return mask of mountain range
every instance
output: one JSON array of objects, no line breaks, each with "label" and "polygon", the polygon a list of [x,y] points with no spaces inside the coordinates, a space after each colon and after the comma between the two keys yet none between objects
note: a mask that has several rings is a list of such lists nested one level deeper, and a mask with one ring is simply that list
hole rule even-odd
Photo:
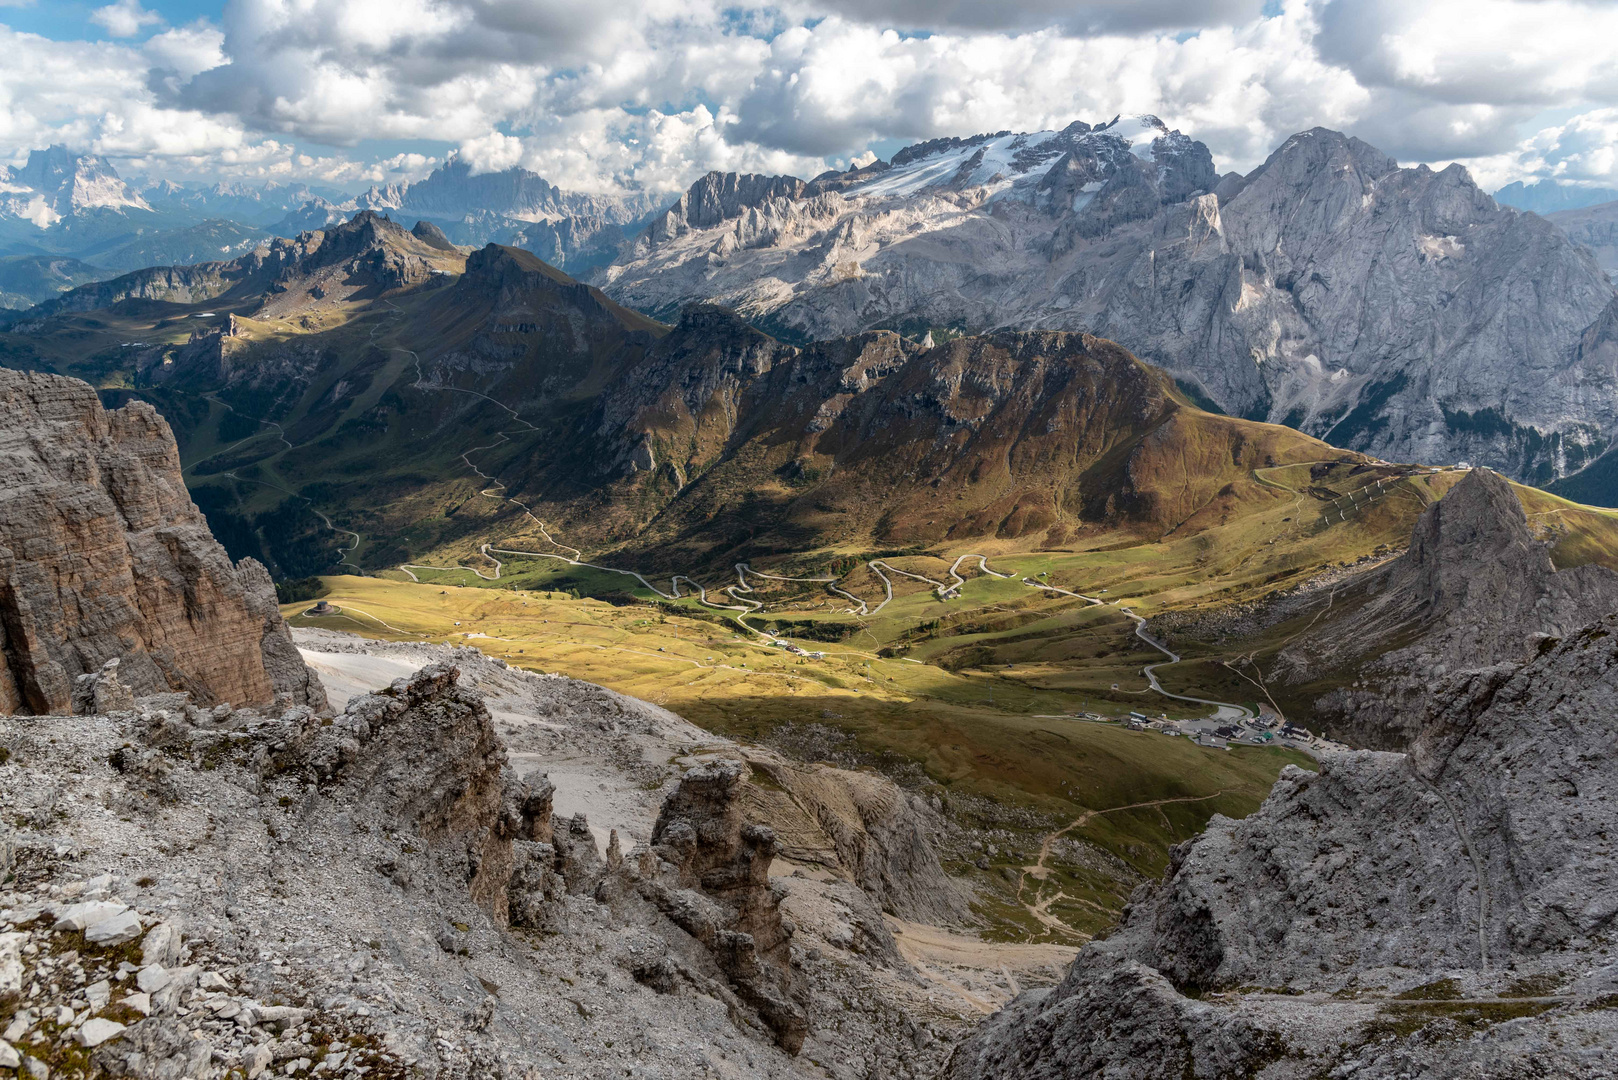
[{"label": "mountain range", "polygon": [[664,201],[651,194],[599,195],[562,191],[524,168],[475,174],[468,163],[454,156],[422,181],[379,185],[357,195],[309,184],[179,183],[160,178],[136,184],[125,181],[104,157],[75,154],[58,145],[31,152],[25,165],[0,171],[0,308],[26,309],[78,284],[141,268],[230,260],[276,237],[289,238],[341,222],[362,209],[409,215],[436,223],[457,243],[480,245],[492,241],[527,247],[556,265],[580,270],[612,260],[624,238],[634,234]]},{"label": "mountain range", "polygon": [[1360,140],[1320,128],[1297,134],[1248,175],[1216,175],[1207,147],[1145,118],[1038,133],[1007,132],[922,144],[864,168],[815,178],[705,176],[611,265],[591,278],[620,302],[661,315],[697,298],[728,304],[773,332],[801,341],[883,327],[913,334],[973,333],[995,328],[1086,330],[1112,339],[1177,376],[1188,392],[1228,413],[1292,425],[1328,441],[1394,460],[1481,462],[1542,484],[1577,471],[1608,447],[1618,416],[1609,352],[1615,288],[1593,258],[1543,217],[1501,207],[1461,169],[1406,168]]},{"label": "mountain range", "polygon": [[1529,185],[1519,180],[1495,191],[1494,198],[1501,205],[1531,211],[1547,217],[1554,213],[1580,209],[1618,199],[1618,189],[1571,184],[1565,181],[1540,180]]},{"label": "mountain range", "polygon": [[[535,517],[595,550],[630,548],[654,565],[721,565],[758,555],[840,545],[919,544],[978,536],[1061,539],[1100,521],[1156,534],[1190,517],[1253,467],[1333,457],[1338,452],[1290,429],[1210,414],[1192,404],[1169,380],[1112,343],[1075,332],[1006,332],[929,344],[881,330],[796,347],[768,336],[723,307],[691,304],[671,327],[636,313],[519,249],[490,245],[468,254],[424,221],[411,230],[370,211],[336,228],[266,245],[232,262],[149,270],[78,288],[21,316],[0,339],[4,363],[90,377],[112,402],[136,395],[158,404],[179,436],[193,494],[233,554],[262,557],[281,577],[330,566],[332,538],[305,507],[338,517],[368,541],[349,558],[380,567],[503,527],[530,532]],[[477,497],[477,475],[499,479],[501,499]]]},{"label": "mountain range", "polygon": [[9,180],[8,229],[34,233],[0,269],[13,304],[42,300],[112,269],[228,260],[280,235],[325,230],[365,210],[429,222],[453,245],[497,243],[534,252],[549,264],[590,281],[619,303],[671,323],[689,303],[721,303],[780,340],[801,344],[883,328],[913,339],[1006,330],[1075,330],[1105,336],[1172,373],[1182,392],[1209,409],[1295,427],[1332,443],[1391,460],[1480,463],[1593,502],[1618,499],[1618,470],[1604,459],[1618,425],[1614,372],[1615,290],[1601,263],[1618,245],[1602,204],[1544,217],[1499,205],[1460,169],[1406,168],[1359,140],[1319,128],[1291,138],[1249,175],[1217,174],[1209,148],[1148,116],[1037,133],[1004,132],[923,142],[868,165],[811,179],[711,173],[669,204],[649,195],[604,196],[562,191],[526,169],[481,174],[455,156],[422,181],[377,186],[353,198],[302,188],[127,186],[102,159],[74,158],[59,147],[35,153]]}]

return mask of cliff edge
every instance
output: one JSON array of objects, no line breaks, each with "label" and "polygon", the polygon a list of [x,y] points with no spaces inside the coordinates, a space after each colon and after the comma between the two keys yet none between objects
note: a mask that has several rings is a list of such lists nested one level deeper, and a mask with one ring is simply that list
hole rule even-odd
[{"label": "cliff edge", "polygon": [[[185,491],[176,444],[167,422],[143,401],[108,412],[89,385],[70,378],[0,369],[0,533],[0,713],[63,714],[93,710],[99,682],[132,696],[182,690],[200,704],[267,705],[283,694],[294,703],[323,709],[327,700],[318,679],[303,664],[280,617],[268,573],[252,559],[234,565]],[[116,674],[100,675],[113,660]]]}]

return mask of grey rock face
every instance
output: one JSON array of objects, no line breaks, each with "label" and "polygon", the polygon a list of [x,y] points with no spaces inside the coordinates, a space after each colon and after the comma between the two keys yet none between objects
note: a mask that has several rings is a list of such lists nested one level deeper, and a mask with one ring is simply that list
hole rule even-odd
[{"label": "grey rock face", "polygon": [[[245,558],[235,565],[250,612],[263,621],[260,648],[266,673],[276,694],[287,696],[292,702],[322,709],[327,704],[324,690],[317,675],[305,664],[292,641],[289,629],[280,614],[273,582],[267,569],[255,559]],[[97,707],[96,712],[107,711]]]},{"label": "grey rock face", "polygon": [[1204,835],[1177,849],[1164,881],[1138,891],[1118,933],[1084,948],[1062,985],[1045,995],[1028,995],[992,1020],[957,1053],[950,1077],[1164,1076],[1613,1076],[1618,1054],[1618,1013],[1610,1007],[1618,975],[1612,934],[1618,911],[1618,868],[1606,837],[1617,824],[1608,793],[1618,781],[1618,757],[1611,752],[1609,718],[1618,698],[1618,617],[1608,617],[1496,683],[1454,699],[1425,725],[1408,755],[1361,751],[1329,757],[1316,775],[1289,766],[1260,811],[1240,823],[1216,817]]},{"label": "grey rock face", "polygon": [[1474,470],[1418,518],[1407,553],[1335,591],[1331,610],[1278,656],[1275,671],[1282,681],[1306,684],[1334,671],[1343,687],[1315,698],[1313,712],[1334,734],[1360,746],[1402,750],[1434,715],[1477,679],[1495,680],[1548,644],[1618,609],[1618,573],[1591,564],[1557,572],[1545,544],[1532,535],[1521,503],[1504,479],[1486,470]]},{"label": "grey rock face", "polygon": [[[78,704],[90,710],[124,700],[122,688],[136,695],[185,690],[201,703],[269,704],[279,693],[316,708],[326,703],[318,680],[303,667],[278,612],[268,576],[257,563],[232,564],[185,491],[172,432],[150,406],[139,402],[108,413],[88,385],[73,379],[0,369],[0,462],[8,479],[0,493],[0,695],[0,712],[65,713],[74,707],[76,678],[92,676]],[[108,662],[118,664],[116,676],[107,675]]]},{"label": "grey rock face", "polygon": [[73,712],[83,714],[102,714],[127,711],[135,708],[134,693],[118,679],[117,670],[120,665],[120,658],[114,657],[104,663],[99,671],[80,675],[74,680],[73,703]]},{"label": "grey rock face", "polygon": [[945,831],[941,815],[918,796],[907,792],[886,777],[816,765],[801,765],[769,751],[749,750],[746,763],[769,779],[766,785],[749,785],[746,792],[751,816],[771,823],[785,856],[795,861],[849,868],[856,883],[879,908],[904,919],[938,925],[961,924],[969,920],[968,895],[944,872],[938,857],[938,837]]},{"label": "grey rock face", "polygon": [[1545,214],[1547,219],[1563,231],[1576,243],[1590,250],[1599,264],[1610,276],[1618,274],[1618,201],[1607,201],[1595,205]]},{"label": "grey rock face", "polygon": [[[587,684],[511,670],[469,649],[385,643],[380,655],[435,661],[377,693],[357,695],[329,722],[300,706],[280,711],[163,708],[146,698],[129,714],[0,719],[0,989],[18,989],[21,1020],[5,1024],[8,1040],[38,1060],[73,1039],[99,1037],[113,1018],[126,1026],[95,1048],[100,1069],[123,1077],[303,1074],[324,1054],[319,1075],[515,1079],[624,1073],[671,1077],[933,1077],[971,1016],[930,989],[893,951],[835,943],[834,927],[854,917],[884,935],[881,917],[850,882],[769,877],[775,839],[738,801],[743,767],[728,759],[696,764],[659,797],[645,777],[673,775],[664,738],[711,749],[715,742],[670,713]],[[532,772],[518,780],[499,731],[530,747],[515,757],[553,765],[569,799],[613,776],[626,788],[611,797],[662,802],[662,814],[629,824],[635,845],[608,843],[604,861],[582,815],[554,816],[555,785]],[[77,960],[60,959],[68,934],[137,919],[145,936],[113,949],[76,942]],[[52,1020],[69,1003],[72,1026]]]},{"label": "grey rock face", "polygon": [[689,188],[671,208],[653,222],[649,229],[653,237],[667,239],[694,230],[709,228],[738,217],[746,210],[764,208],[776,200],[792,201],[803,195],[806,184],[797,178],[786,176],[765,176],[710,172]]},{"label": "grey rock face", "polygon": [[873,328],[1070,329],[1105,336],[1170,371],[1230,413],[1292,424],[1336,444],[1399,460],[1471,460],[1541,483],[1576,471],[1606,448],[1618,426],[1610,329],[1589,337],[1615,293],[1595,261],[1542,218],[1499,206],[1461,169],[1407,169],[1363,142],[1321,128],[1297,134],[1248,177],[1216,177],[1206,147],[1146,117],[1105,127],[934,141],[900,152],[890,165],[814,179],[709,176],[594,279],[617,299],[668,315],[690,300],[717,301],[793,334],[822,339]]},{"label": "grey rock face", "polygon": [[652,838],[657,860],[673,868],[668,882],[648,881],[646,893],[675,922],[709,949],[744,1001],[757,1009],[783,1049],[796,1055],[809,1031],[802,990],[791,963],[790,929],[780,914],[781,896],[770,887],[769,868],[778,844],[770,827],[744,820],[741,793],[745,771],[736,761],[723,761],[688,771],[661,811]]}]

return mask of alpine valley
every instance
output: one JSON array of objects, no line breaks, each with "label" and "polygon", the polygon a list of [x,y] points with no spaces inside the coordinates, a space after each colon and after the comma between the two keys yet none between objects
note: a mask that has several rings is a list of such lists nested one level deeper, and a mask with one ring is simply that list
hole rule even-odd
[{"label": "alpine valley", "polygon": [[1610,1076],[1618,1032],[1618,870],[1610,850],[1618,510],[1618,298],[1599,261],[1601,205],[1545,216],[1499,204],[1461,169],[1404,168],[1362,141],[1320,128],[1293,135],[1249,175],[1217,174],[1209,148],[1150,117],[936,140],[815,179],[711,172],[677,197],[569,193],[522,169],[479,173],[456,157],[421,181],[344,192],[124,183],[102,160],[40,151],[4,182],[18,304],[0,327],[0,972],[0,1076],[61,1077],[1027,1077]]}]

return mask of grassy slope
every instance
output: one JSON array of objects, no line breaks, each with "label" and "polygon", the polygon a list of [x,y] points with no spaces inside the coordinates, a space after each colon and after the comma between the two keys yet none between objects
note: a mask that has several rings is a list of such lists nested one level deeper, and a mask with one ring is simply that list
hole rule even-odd
[{"label": "grassy slope", "polygon": [[[335,578],[332,600],[356,615],[347,627],[365,633],[467,641],[522,666],[567,673],[665,704],[709,729],[759,741],[790,727],[821,722],[851,734],[866,753],[915,765],[986,824],[1009,830],[1020,850],[994,857],[987,873],[962,860],[950,868],[978,881],[980,908],[999,937],[1044,940],[1066,937],[1031,917],[1000,870],[1026,866],[1043,833],[1084,813],[1165,799],[1203,799],[1096,816],[1071,835],[1092,842],[1119,861],[1109,866],[1060,854],[1050,869],[1066,896],[1048,909],[1071,926],[1090,933],[1108,924],[1137,880],[1161,872],[1169,845],[1196,833],[1214,811],[1239,817],[1256,807],[1288,753],[1244,748],[1232,753],[1200,749],[1183,740],[1062,718],[1076,709],[1202,711],[1149,694],[1139,667],[1157,659],[1118,610],[1029,588],[1024,579],[1048,582],[1151,614],[1241,604],[1364,558],[1390,557],[1402,549],[1417,515],[1460,478],[1457,472],[1327,461],[1260,468],[1193,528],[1172,528],[1156,541],[1098,530],[1067,550],[1019,550],[1016,541],[992,541],[885,558],[888,566],[943,581],[957,555],[981,551],[1008,580],[982,575],[973,560],[958,571],[968,582],[959,598],[943,602],[927,584],[895,575],[895,597],[876,616],[856,618],[818,583],[751,582],[768,611],[751,622],[842,631],[841,642],[797,638],[805,648],[826,650],[825,661],[804,661],[739,630],[732,616],[705,610],[689,600],[664,604],[630,577],[506,554],[500,582],[484,580],[465,568],[414,571],[425,583]],[[1562,564],[1593,560],[1618,565],[1618,518],[1524,488],[1519,493]],[[1158,671],[1171,690],[1257,704],[1263,692],[1222,663],[1231,653],[1192,645],[1184,663]],[[841,571],[840,585],[874,605],[883,597],[879,580],[845,549],[798,554],[781,572]],[[1257,643],[1259,663],[1308,623],[1307,613]],[[995,804],[1035,812],[1045,825],[1006,825],[1015,814],[982,813]],[[623,606],[569,598],[568,592],[618,597]],[[735,578],[698,573],[711,591]],[[487,558],[467,561],[492,575]],[[385,632],[378,618],[406,634]]]},{"label": "grassy slope", "polygon": [[[1017,810],[1038,815],[1007,826],[1029,862],[1045,831],[1072,821],[1086,810],[1105,810],[1151,800],[1213,796],[1200,801],[1101,816],[1071,835],[1094,841],[1118,860],[1118,870],[1105,872],[1059,857],[1054,868],[1090,901],[1060,906],[1072,924],[1092,933],[1111,922],[1138,877],[1162,872],[1170,845],[1198,832],[1213,812],[1242,816],[1257,807],[1284,762],[1305,760],[1289,751],[1247,748],[1232,752],[1205,750],[1180,739],[1047,715],[1071,706],[1071,695],[1041,690],[995,676],[963,675],[902,659],[881,657],[860,642],[802,644],[829,653],[824,661],[803,660],[693,609],[690,615],[640,604],[618,606],[539,589],[507,590],[449,584],[464,571],[441,573],[442,580],[420,584],[375,578],[331,578],[327,600],[343,613],[316,619],[301,615],[307,603],[282,608],[295,625],[317,625],[398,640],[433,640],[472,644],[515,665],[587,679],[667,706],[709,729],[756,741],[787,725],[823,724],[852,734],[863,751],[897,766],[912,763],[969,815],[985,812],[1015,820]],[[985,873],[963,862],[951,868],[977,880],[984,890],[982,910],[1002,938],[1062,940],[1015,903],[999,868],[1014,862],[1005,854]]]}]

